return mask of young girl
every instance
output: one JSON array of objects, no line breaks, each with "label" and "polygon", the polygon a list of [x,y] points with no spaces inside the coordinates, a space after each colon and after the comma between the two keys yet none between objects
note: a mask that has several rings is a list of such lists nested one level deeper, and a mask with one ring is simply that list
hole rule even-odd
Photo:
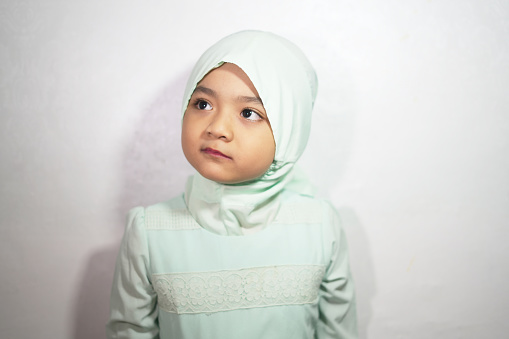
[{"label": "young girl", "polygon": [[106,329],[110,338],[244,339],[357,338],[356,311],[353,284],[350,276],[345,237],[334,209],[329,203],[315,198],[309,193],[307,181],[295,174],[294,165],[303,152],[309,136],[311,115],[317,89],[316,74],[303,53],[289,41],[268,32],[245,31],[226,37],[207,50],[194,67],[187,85],[183,102],[182,147],[186,158],[198,172],[188,180],[184,194],[169,201],[144,208],[140,207],[131,210],[117,262],[111,297],[111,316]]}]

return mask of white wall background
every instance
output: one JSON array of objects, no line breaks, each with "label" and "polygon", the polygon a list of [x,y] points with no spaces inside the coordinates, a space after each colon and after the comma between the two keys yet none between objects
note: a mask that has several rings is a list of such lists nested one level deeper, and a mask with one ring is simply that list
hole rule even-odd
[{"label": "white wall background", "polygon": [[179,105],[187,74],[204,49],[227,34],[250,28],[268,30],[283,35],[302,47],[316,67],[321,82],[311,140],[302,164],[313,176],[320,192],[329,197],[342,215],[349,239],[359,302],[360,331],[363,338],[505,338],[509,330],[506,313],[509,309],[509,250],[506,244],[509,233],[509,2],[502,0],[446,0],[212,1],[117,1],[12,0],[0,2],[0,338],[103,338],[113,266],[127,209],[139,204],[146,205],[169,198],[182,191],[184,179],[191,171],[179,149]]}]

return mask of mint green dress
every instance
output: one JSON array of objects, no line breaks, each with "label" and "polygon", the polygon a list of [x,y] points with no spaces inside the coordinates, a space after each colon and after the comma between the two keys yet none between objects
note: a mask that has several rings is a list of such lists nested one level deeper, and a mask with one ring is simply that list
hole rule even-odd
[{"label": "mint green dress", "polygon": [[182,109],[183,114],[195,87],[207,73],[226,62],[234,63],[246,73],[259,93],[271,124],[276,145],[274,162],[263,176],[253,181],[232,185],[219,184],[196,174],[188,180],[184,194],[166,202],[144,208],[135,208],[130,213],[117,261],[112,289],[107,333],[109,338],[214,339],[344,339],[357,338],[355,295],[349,268],[346,240],[334,208],[328,203],[312,196],[310,183],[295,168],[295,163],[305,149],[309,135],[312,110],[317,91],[317,79],[313,68],[302,52],[289,41],[271,33],[255,31],[244,31],[226,37],[208,49],[196,63],[186,87]]},{"label": "mint green dress", "polygon": [[280,211],[269,226],[255,234],[243,236],[223,236],[212,233],[198,225],[187,210],[183,196],[145,208],[139,207],[131,211],[118,259],[113,288],[111,318],[108,328],[110,338],[247,339],[356,338],[356,315],[353,286],[349,271],[345,238],[334,210],[328,203],[291,192],[283,192]]}]

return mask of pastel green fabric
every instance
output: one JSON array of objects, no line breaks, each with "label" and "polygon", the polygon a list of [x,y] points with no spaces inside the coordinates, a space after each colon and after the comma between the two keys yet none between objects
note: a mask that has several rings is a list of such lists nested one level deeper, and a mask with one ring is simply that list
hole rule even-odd
[{"label": "pastel green fabric", "polygon": [[311,114],[317,91],[317,79],[315,71],[301,50],[289,41],[272,33],[257,31],[243,31],[224,38],[205,51],[193,69],[186,87],[182,108],[184,114],[193,91],[206,74],[225,63],[232,63],[240,67],[248,76],[259,93],[271,124],[276,145],[275,160],[265,174],[256,180],[245,183],[230,185],[221,184],[208,180],[197,173],[189,179],[186,185],[185,198],[190,212],[200,225],[212,232],[223,235],[241,235],[254,233],[266,227],[274,218],[280,206],[280,194],[285,187],[301,193],[311,194],[311,184],[301,176],[294,176],[294,165],[304,151],[309,137],[311,122]]},{"label": "pastel green fabric", "polygon": [[281,206],[275,219],[264,230],[248,236],[222,236],[212,233],[198,225],[187,209],[183,195],[145,208],[137,207],[130,213],[117,260],[111,296],[110,319],[107,326],[108,338],[163,339],[311,339],[357,339],[356,307],[354,289],[350,274],[346,239],[335,210],[328,202],[286,190],[281,194]]}]

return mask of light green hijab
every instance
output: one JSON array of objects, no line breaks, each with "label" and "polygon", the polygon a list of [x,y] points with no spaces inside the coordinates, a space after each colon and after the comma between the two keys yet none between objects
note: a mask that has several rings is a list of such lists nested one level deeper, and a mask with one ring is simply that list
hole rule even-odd
[{"label": "light green hijab", "polygon": [[242,69],[248,76],[258,92],[268,116],[274,136],[276,148],[274,161],[265,174],[253,181],[231,185],[222,184],[206,179],[198,173],[188,179],[185,191],[185,199],[189,212],[202,227],[214,233],[222,235],[242,235],[254,233],[264,228],[273,221],[279,209],[282,189],[290,189],[299,193],[310,194],[310,184],[305,178],[295,174],[294,165],[305,149],[310,132],[311,114],[317,91],[317,79],[315,71],[301,50],[289,41],[272,33],[257,31],[241,31],[224,38],[208,49],[197,62],[190,76],[185,90],[182,108],[182,115],[184,114],[191,96],[197,85],[207,73],[225,63],[233,63]]}]

